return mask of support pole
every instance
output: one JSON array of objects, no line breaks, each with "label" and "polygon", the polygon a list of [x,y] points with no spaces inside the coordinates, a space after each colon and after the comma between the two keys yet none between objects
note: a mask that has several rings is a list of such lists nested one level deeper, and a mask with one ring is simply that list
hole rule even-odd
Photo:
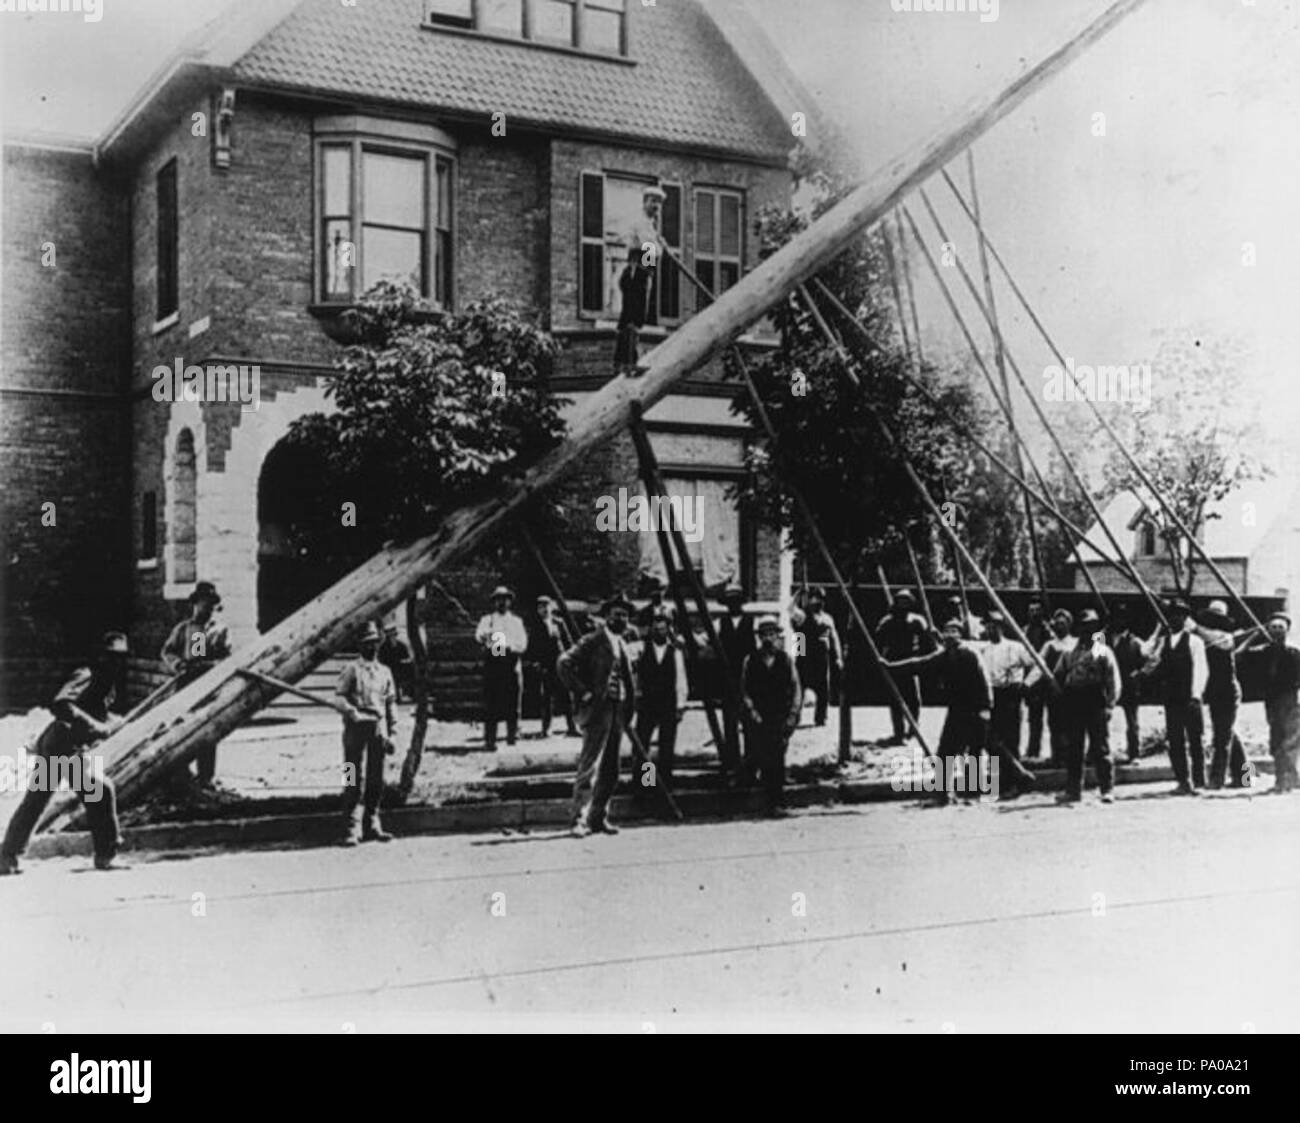
[{"label": "support pole", "polygon": [[893,235],[890,221],[887,217],[880,225],[884,250],[887,262],[891,290],[893,295],[904,352],[910,365],[915,363],[903,297],[899,282],[897,262],[893,247]]},{"label": "support pole", "polygon": [[[954,530],[943,520],[942,513],[912,464],[910,459],[890,428],[873,406],[868,411],[887,446],[896,455],[918,496],[952,543],[960,556],[969,566],[993,604],[1003,615],[1010,630],[1030,654],[1039,670],[1049,682],[1052,691],[1060,691],[1055,679],[976,561],[969,553]],[[830,328],[805,285],[800,284],[799,292],[827,340],[839,357],[842,370],[856,389],[862,392],[862,383],[854,370],[852,360]]]},{"label": "support pole", "polygon": [[895,210],[895,218],[898,224],[901,267],[910,311],[917,369],[924,367],[924,354],[920,336],[920,328],[907,243],[906,233],[897,207]]},{"label": "support pole", "polygon": [[[974,149],[972,145],[967,151],[969,181],[979,247],[981,268],[987,305],[989,309],[995,361],[1007,406],[1007,420],[1012,436],[1012,461],[1020,474],[1024,476],[1024,466],[1020,449],[1020,440],[1004,353],[1004,342],[997,315],[994,290],[980,215]],[[1025,516],[1030,540],[1033,566],[1037,579],[1037,589],[1040,595],[1045,595],[1046,584],[1037,529],[1031,502],[1026,495],[1024,499]]]},{"label": "support pole", "polygon": [[[1156,500],[1166,515],[1188,542],[1191,549],[1199,556],[1231,599],[1256,628],[1263,628],[1262,623],[1234,588],[1220,568],[1206,552],[1136,459],[1093,401],[1087,401],[1090,410],[1138,478]],[[1068,371],[1067,361],[1013,277],[990,240],[988,244],[989,253],[998,265],[1008,284],[1063,370]],[[969,206],[952,178],[944,171],[943,176],[949,187],[967,213],[971,213]],[[1077,385],[1077,379],[1071,374],[1072,384]]]}]

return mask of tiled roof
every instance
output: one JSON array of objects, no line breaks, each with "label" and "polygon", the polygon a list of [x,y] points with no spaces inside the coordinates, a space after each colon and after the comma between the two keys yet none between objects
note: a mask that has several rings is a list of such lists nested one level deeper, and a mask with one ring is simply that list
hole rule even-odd
[{"label": "tiled roof", "polygon": [[352,6],[336,0],[306,0],[233,65],[236,81],[409,105],[459,114],[484,114],[485,123],[497,111],[526,124],[741,153],[767,159],[782,159],[794,143],[787,125],[696,0],[679,0],[647,7],[628,0],[633,65],[421,26],[421,0],[364,0]]}]

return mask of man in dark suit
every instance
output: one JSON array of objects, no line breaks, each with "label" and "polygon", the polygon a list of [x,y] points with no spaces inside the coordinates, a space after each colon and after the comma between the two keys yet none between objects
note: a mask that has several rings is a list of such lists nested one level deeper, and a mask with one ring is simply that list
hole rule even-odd
[{"label": "man in dark suit", "polygon": [[741,686],[746,722],[746,758],[755,762],[761,779],[769,815],[783,816],[785,761],[789,740],[798,723],[802,690],[794,661],[781,649],[781,626],[775,617],[766,617],[758,624],[759,648],[747,656],[742,666]]},{"label": "man in dark suit", "polygon": [[[681,650],[670,630],[670,619],[666,613],[661,613],[653,619],[636,665],[637,703],[636,736],[647,753],[656,730],[658,738],[657,775],[671,784],[676,736],[680,716],[687,702],[686,670]],[[651,790],[638,775],[634,789],[638,795],[648,794]]]},{"label": "man in dark suit", "polygon": [[805,609],[797,603],[791,607],[791,623],[795,634],[798,675],[803,688],[813,690],[816,698],[814,717],[816,726],[826,725],[831,690],[842,668],[842,648],[833,618],[824,609],[824,596],[818,588],[808,590]]},{"label": "man in dark suit", "polygon": [[[722,598],[726,611],[717,624],[719,640],[735,690],[735,697],[740,697],[740,679],[744,661],[755,650],[756,642],[753,620],[743,612],[745,598],[743,590],[738,586],[731,585],[725,589]],[[724,708],[724,734],[728,745],[719,748],[724,771],[734,774],[738,765],[730,749],[739,745],[739,715]],[[746,757],[746,767],[752,772],[754,763]]]},{"label": "man in dark suit", "polygon": [[558,708],[565,718],[568,735],[575,736],[579,733],[573,721],[572,705],[568,693],[558,679],[556,665],[560,654],[573,645],[573,638],[563,618],[555,610],[555,604],[551,597],[544,595],[538,597],[536,614],[528,621],[527,666],[536,685],[539,701],[542,737],[548,736],[554,711]]},{"label": "man in dark suit", "polygon": [[572,693],[578,705],[577,721],[584,734],[575,777],[572,834],[581,838],[594,832],[616,834],[618,829],[607,820],[608,805],[618,783],[619,755],[624,726],[635,711],[636,688],[626,636],[633,605],[621,596],[612,597],[602,608],[603,626],[588,634],[560,656],[556,667],[560,680]]},{"label": "man in dark suit", "polygon": [[[932,652],[937,647],[926,620],[915,612],[915,600],[909,590],[902,590],[895,595],[887,614],[876,627],[875,641],[884,659],[904,659]],[[914,721],[920,717],[921,701],[918,680],[913,673],[897,673],[892,677]],[[884,744],[902,745],[915,734],[901,706],[891,696],[889,702],[893,733],[892,738]]]}]

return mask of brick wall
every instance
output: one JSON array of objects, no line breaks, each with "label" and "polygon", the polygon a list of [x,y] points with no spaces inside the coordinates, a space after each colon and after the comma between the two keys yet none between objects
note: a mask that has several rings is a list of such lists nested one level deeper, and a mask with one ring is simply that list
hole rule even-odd
[{"label": "brick wall", "polygon": [[[7,145],[4,152],[3,267],[3,348],[0,359],[0,520],[3,527],[4,591],[0,637],[0,708],[24,707],[44,700],[51,686],[106,628],[125,626],[129,612],[125,575],[128,528],[122,516],[130,472],[123,392],[129,355],[126,313],[130,296],[122,263],[128,256],[126,197],[112,181],[93,172],[89,155]],[[53,502],[54,526],[42,525],[42,503]],[[53,242],[54,266],[42,265],[42,245]]]}]

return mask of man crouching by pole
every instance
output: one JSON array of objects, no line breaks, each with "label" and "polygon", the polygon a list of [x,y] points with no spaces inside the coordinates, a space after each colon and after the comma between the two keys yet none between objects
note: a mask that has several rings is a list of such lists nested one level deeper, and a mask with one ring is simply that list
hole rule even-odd
[{"label": "man crouching by pole", "polygon": [[[378,812],[383,793],[385,757],[395,752],[396,721],[396,689],[391,670],[377,659],[381,638],[374,622],[366,625],[359,639],[359,658],[341,672],[336,688],[337,697],[344,707],[343,749],[345,758],[343,804],[347,821],[347,833],[342,844],[351,847],[363,841],[389,842],[392,836],[383,830]],[[365,770],[364,789],[360,786],[363,765]]]}]

